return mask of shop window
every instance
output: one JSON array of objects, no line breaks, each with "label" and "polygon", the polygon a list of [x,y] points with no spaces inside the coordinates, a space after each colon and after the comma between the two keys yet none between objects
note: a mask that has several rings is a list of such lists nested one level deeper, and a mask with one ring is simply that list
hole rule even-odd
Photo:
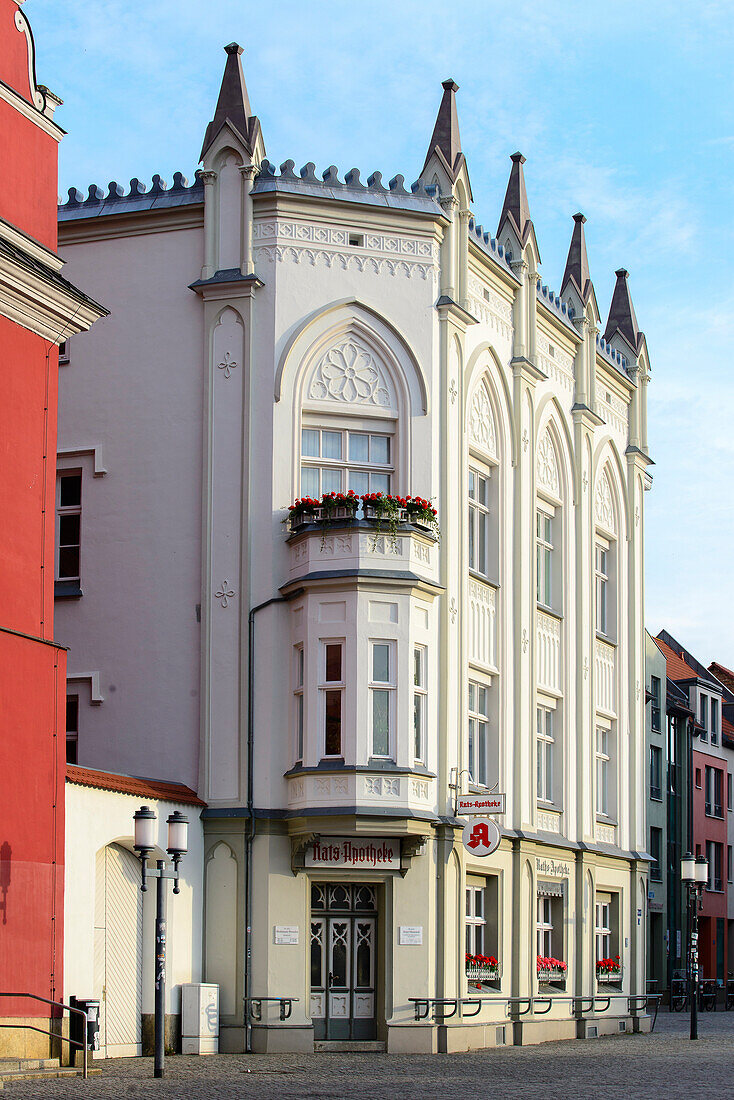
[{"label": "shop window", "polygon": [[540,983],[561,986],[565,985],[567,967],[564,958],[564,901],[562,885],[558,882],[538,882],[536,922],[537,973]]},{"label": "shop window", "polygon": [[323,642],[321,659],[323,680],[320,685],[321,705],[323,720],[323,735],[324,757],[338,757],[342,755],[342,723],[344,687],[343,670],[344,642]]},{"label": "shop window", "polygon": [[391,758],[393,753],[393,733],[395,718],[396,673],[395,668],[395,642],[381,641],[371,643],[371,654],[370,663],[371,677],[369,682],[372,755],[376,757]]},{"label": "shop window", "polygon": [[301,495],[317,498],[328,492],[346,492],[351,489],[358,494],[377,492],[390,494],[393,471],[393,438],[388,434],[334,427],[330,429],[304,426],[301,435]]},{"label": "shop window", "polygon": [[466,891],[465,937],[466,975],[471,985],[497,987],[501,976],[498,943],[499,918],[498,899],[498,880],[496,876],[484,878],[471,876],[467,878]]},{"label": "shop window", "polygon": [[79,699],[77,695],[69,695],[66,699],[66,762],[70,764],[78,764],[78,735]]},{"label": "shop window", "polygon": [[426,764],[426,731],[427,709],[427,651],[425,646],[414,646],[414,672],[413,705],[414,724],[413,733],[413,746],[414,762]]}]

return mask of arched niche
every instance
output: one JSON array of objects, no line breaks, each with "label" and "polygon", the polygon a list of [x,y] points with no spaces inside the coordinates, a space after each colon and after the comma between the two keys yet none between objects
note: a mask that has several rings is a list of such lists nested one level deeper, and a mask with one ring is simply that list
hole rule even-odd
[{"label": "arched niche", "polygon": [[238,946],[237,927],[238,867],[234,853],[226,842],[220,841],[213,849],[205,867],[205,969],[206,981],[219,984],[220,1012],[221,1016],[231,1016],[237,1013],[237,968]]}]

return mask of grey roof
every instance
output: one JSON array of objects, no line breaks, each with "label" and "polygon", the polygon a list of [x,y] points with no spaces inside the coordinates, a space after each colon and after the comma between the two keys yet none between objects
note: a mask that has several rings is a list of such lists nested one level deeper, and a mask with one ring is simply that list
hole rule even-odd
[{"label": "grey roof", "polygon": [[584,305],[587,303],[593,291],[593,287],[590,277],[584,230],[585,217],[582,213],[578,213],[574,216],[574,227],[565,269],[561,285],[561,293],[563,294],[569,281],[573,284]]},{"label": "grey roof", "polygon": [[121,213],[129,213],[152,209],[164,209],[203,202],[203,184],[198,170],[191,186],[181,172],[174,173],[172,186],[168,188],[165,181],[158,174],[154,175],[150,190],[137,178],[130,179],[130,191],[125,193],[124,188],[115,181],[109,183],[107,195],[95,184],[89,185],[87,198],[75,188],[69,188],[67,201],[58,205],[58,221],[63,222]]},{"label": "grey roof", "polygon": [[254,151],[254,136],[258,123],[251,110],[241,60],[242,48],[234,42],[224,47],[227,57],[220,91],[213,120],[208,124],[199,160],[202,160],[222,127],[228,123],[234,128],[250,153]]},{"label": "grey roof", "polygon": [[452,78],[441,82],[444,90],[423,169],[423,173],[434,153],[437,149],[445,162],[451,177],[455,179],[462,154],[455,94],[459,87]]},{"label": "grey roof", "polygon": [[526,159],[519,151],[511,155],[512,166],[509,180],[498,225],[498,234],[505,218],[509,217],[521,242],[524,244],[532,228],[525,183],[523,165]]},{"label": "grey roof", "polygon": [[498,243],[497,239],[490,236],[489,232],[485,232],[483,226],[477,224],[472,217],[469,221],[469,228],[470,238],[494,261],[518,283],[520,278],[511,270],[508,258],[502,245]]},{"label": "grey roof", "polygon": [[604,339],[608,342],[617,331],[626,339],[633,351],[638,352],[643,336],[639,329],[628,285],[628,271],[622,268],[615,272],[617,279],[614,290],[607,324],[604,334]]},{"label": "grey roof", "polygon": [[15,263],[29,272],[42,278],[66,293],[81,304],[88,304],[100,312],[100,316],[107,316],[109,311],[49,266],[31,255],[4,238],[0,237],[0,254],[4,254]]}]

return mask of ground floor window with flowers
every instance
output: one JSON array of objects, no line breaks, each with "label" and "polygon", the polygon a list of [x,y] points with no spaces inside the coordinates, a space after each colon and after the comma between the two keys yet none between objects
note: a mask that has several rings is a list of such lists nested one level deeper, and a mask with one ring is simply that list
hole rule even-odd
[{"label": "ground floor window with flowers", "polygon": [[537,916],[536,921],[537,943],[537,955],[536,964],[538,979],[544,982],[565,982],[567,965],[560,956],[562,955],[562,916],[563,898],[551,895],[539,894],[537,898]]},{"label": "ground floor window with flowers", "polygon": [[595,941],[596,975],[598,981],[607,982],[613,982],[621,980],[622,967],[620,955],[615,953],[616,937],[614,933],[615,917],[615,895],[598,894],[595,906]]},{"label": "ground floor window with flowers", "polygon": [[466,917],[465,960],[466,976],[471,985],[481,988],[482,983],[495,983],[499,980],[500,972],[499,962],[490,940],[489,909],[493,892],[487,885],[466,884]]}]

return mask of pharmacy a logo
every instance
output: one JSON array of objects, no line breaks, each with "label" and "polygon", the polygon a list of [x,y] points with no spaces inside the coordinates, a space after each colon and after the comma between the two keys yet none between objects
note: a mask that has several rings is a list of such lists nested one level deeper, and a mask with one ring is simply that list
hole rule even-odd
[{"label": "pharmacy a logo", "polygon": [[465,825],[462,836],[463,843],[467,851],[473,855],[482,857],[490,855],[498,848],[501,838],[500,829],[492,819],[480,819]]}]

